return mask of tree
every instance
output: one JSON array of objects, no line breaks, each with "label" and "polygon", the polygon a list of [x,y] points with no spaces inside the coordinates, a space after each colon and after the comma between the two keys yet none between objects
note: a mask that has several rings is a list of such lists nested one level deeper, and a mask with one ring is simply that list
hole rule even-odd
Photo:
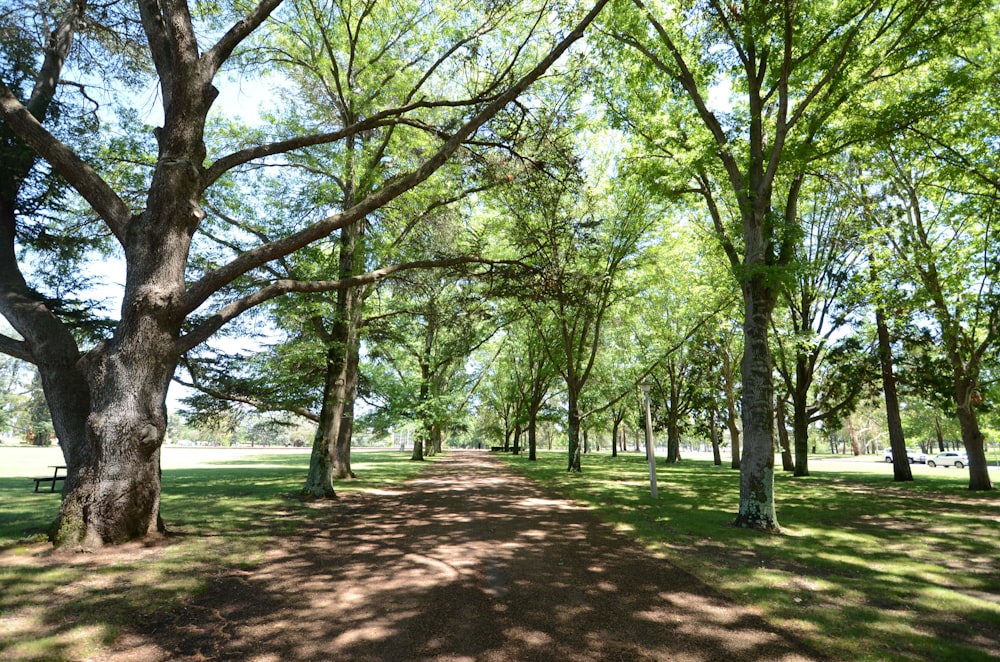
[{"label": "tree", "polygon": [[440,451],[443,433],[464,416],[472,389],[471,377],[466,370],[467,357],[492,337],[496,330],[486,298],[473,282],[446,272],[422,271],[409,273],[405,279],[396,279],[380,293],[378,306],[369,322],[367,333],[369,361],[385,366],[396,384],[393,389],[382,389],[380,398],[394,414],[394,419],[405,418],[419,423],[421,433],[413,448],[412,459],[419,461]]},{"label": "tree", "polygon": [[[475,29],[442,44],[426,61],[426,74],[407,105],[384,108],[336,131],[254,139],[209,159],[205,125],[219,95],[213,81],[238,48],[254,34],[282,4],[280,0],[263,0],[241,15],[226,4],[191,8],[187,2],[160,3],[140,0],[126,14],[141,21],[162,98],[163,123],[155,133],[157,153],[137,210],[95,168],[47,127],[46,118],[20,90],[0,80],[0,113],[5,127],[57,172],[87,203],[119,247],[126,266],[123,304],[112,335],[83,352],[58,311],[31,295],[14,253],[16,213],[4,204],[0,310],[25,341],[3,338],[0,349],[37,364],[60,440],[64,443],[69,473],[54,539],[57,544],[101,545],[141,537],[164,527],[159,517],[160,486],[159,451],[166,427],[166,392],[180,356],[200,344],[237,316],[275,297],[294,292],[331,291],[384,278],[391,268],[344,280],[291,281],[268,278],[259,268],[361,220],[427,179],[492,117],[514,100],[574,43],[606,3],[600,0],[584,15],[570,11],[577,24],[549,41],[552,49],[525,65],[523,42],[540,43],[544,36],[521,31],[512,41],[492,43],[498,74],[464,80],[466,96],[424,98],[422,84],[437,74],[450,76],[462,68],[455,60],[490,39]],[[315,145],[328,144],[387,125],[416,125],[421,133],[433,126],[434,141],[419,166],[397,174],[348,209],[322,216],[281,237],[267,240],[221,264],[207,262],[192,274],[192,243],[206,216],[202,204],[206,191],[234,169]],[[243,278],[258,279],[259,286],[247,295],[227,297],[227,286]],[[71,34],[81,17],[67,14],[66,28]],[[193,16],[210,15],[213,25],[200,25]],[[69,53],[68,45],[54,58],[61,63]],[[37,80],[55,81],[47,69]],[[214,36],[214,43],[205,45],[206,34]]]},{"label": "tree", "polygon": [[533,179],[534,189],[528,188],[533,201],[532,205],[514,205],[509,208],[519,221],[514,242],[519,253],[530,256],[532,271],[526,293],[530,298],[522,309],[542,336],[541,344],[565,383],[568,444],[567,471],[581,471],[581,395],[595,367],[605,320],[614,306],[635,293],[626,283],[627,272],[638,263],[642,252],[640,242],[652,225],[649,210],[643,198],[624,181],[587,180],[588,174],[569,171],[561,179],[549,179],[546,174]]},{"label": "tree", "polygon": [[[779,531],[773,496],[774,429],[772,358],[768,336],[782,278],[800,234],[796,221],[798,198],[806,173],[805,164],[851,138],[851,131],[875,133],[898,121],[911,99],[872,115],[889,121],[875,127],[866,116],[853,125],[834,121],[846,103],[862,103],[865,91],[915,67],[934,52],[935,39],[962,33],[969,6],[944,8],[933,1],[889,4],[866,0],[833,4],[822,2],[666,2],[622,0],[603,28],[635,56],[622,63],[626,81],[647,80],[634,96],[633,113],[622,113],[638,123],[653,152],[678,165],[692,186],[667,184],[670,189],[693,188],[702,196],[744,296],[742,417],[744,437],[738,526]],[[727,85],[732,91],[728,104],[714,103],[710,95]],[[667,115],[671,120],[669,128],[659,125]],[[654,74],[660,85],[647,84]]]},{"label": "tree", "polygon": [[[966,187],[975,182],[941,170],[938,164],[907,148],[908,143],[886,148],[882,171],[890,183],[884,193],[880,227],[902,269],[920,289],[916,295],[935,326],[935,339],[950,372],[952,398],[969,461],[969,488],[975,490],[993,490],[985,454],[985,439],[979,426],[976,411],[982,401],[979,381],[984,361],[1000,338],[1000,245],[991,231],[991,221],[998,209],[1000,187],[982,192]],[[952,178],[942,186],[942,174],[951,174]]]},{"label": "tree", "polygon": [[857,274],[858,264],[863,254],[856,238],[858,231],[851,216],[851,206],[839,198],[838,189],[826,179],[813,178],[803,186],[800,217],[803,237],[793,249],[794,257],[779,298],[784,313],[774,331],[776,369],[791,400],[794,447],[794,476],[808,476],[809,432],[810,424],[826,421],[833,423],[854,407],[870,380],[866,370],[870,354],[853,329],[853,319],[858,303],[847,295]]}]

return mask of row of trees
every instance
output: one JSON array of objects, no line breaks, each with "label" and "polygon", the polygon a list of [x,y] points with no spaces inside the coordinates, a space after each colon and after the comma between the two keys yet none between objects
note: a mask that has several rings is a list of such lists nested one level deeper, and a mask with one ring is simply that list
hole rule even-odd
[{"label": "row of trees", "polygon": [[[777,531],[773,489],[774,453],[788,410],[793,431],[785,461],[806,476],[810,425],[833,426],[871,393],[876,357],[890,414],[896,390],[938,407],[948,398],[970,457],[970,488],[991,489],[979,419],[997,361],[996,122],[990,88],[998,70],[992,53],[974,38],[996,24],[996,7],[987,2],[742,2],[523,2],[467,4],[308,0],[104,3],[76,0],[40,4],[9,0],[0,14],[0,238],[0,310],[22,339],[0,337],[0,351],[35,364],[70,468],[55,541],[93,545],[139,537],[159,528],[159,452],[167,426],[166,391],[175,376],[211,397],[258,409],[292,411],[317,423],[306,495],[332,497],[334,480],[351,476],[350,447],[360,397],[370,403],[372,426],[417,420],[424,442],[413,447],[418,460],[473,408],[535,454],[538,417],[553,400],[565,405],[569,470],[581,470],[581,440],[591,422],[609,421],[616,439],[642,381],[650,381],[674,462],[683,430],[700,430],[717,443],[726,425],[742,475],[738,525]],[[120,311],[103,317],[86,289],[110,257],[125,265]],[[269,88],[276,102],[248,123],[225,97],[227,72],[252,88]],[[153,85],[159,111],[145,114],[132,89]],[[241,341],[256,351],[231,355]],[[586,48],[569,50],[587,31]]]}]

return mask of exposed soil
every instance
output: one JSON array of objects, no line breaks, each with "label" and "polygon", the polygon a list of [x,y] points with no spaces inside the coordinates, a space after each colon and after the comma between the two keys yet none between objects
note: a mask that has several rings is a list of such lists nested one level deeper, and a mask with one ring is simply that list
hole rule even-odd
[{"label": "exposed soil", "polygon": [[748,609],[732,603],[701,582],[603,524],[586,507],[563,498],[510,470],[499,460],[484,453],[454,453],[428,467],[392,492],[345,497],[322,528],[275,539],[262,564],[247,572],[234,571],[209,580],[208,590],[152,621],[126,628],[101,660],[128,661],[194,660],[289,661],[338,660],[557,661],[636,660],[826,660],[791,633],[782,633]]}]

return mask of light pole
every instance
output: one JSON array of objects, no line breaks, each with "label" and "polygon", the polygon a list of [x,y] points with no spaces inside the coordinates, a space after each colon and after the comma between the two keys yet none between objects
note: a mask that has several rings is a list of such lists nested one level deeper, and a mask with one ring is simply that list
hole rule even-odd
[{"label": "light pole", "polygon": [[651,496],[654,500],[658,499],[655,466],[655,457],[652,434],[651,410],[649,397],[650,385],[645,382],[640,384],[644,399],[645,413],[645,433],[647,453],[647,457],[649,468],[650,488]]}]

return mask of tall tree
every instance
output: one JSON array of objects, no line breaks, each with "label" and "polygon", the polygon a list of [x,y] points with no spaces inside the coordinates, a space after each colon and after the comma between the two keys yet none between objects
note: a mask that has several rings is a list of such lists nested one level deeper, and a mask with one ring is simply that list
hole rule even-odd
[{"label": "tall tree", "polygon": [[784,281],[779,302],[782,314],[775,324],[776,369],[791,400],[794,455],[794,476],[808,476],[809,426],[815,423],[834,419],[852,410],[868,383],[864,368],[869,365],[867,348],[853,332],[854,300],[846,295],[857,273],[862,251],[856,238],[858,230],[849,205],[838,197],[838,189],[824,178],[814,178],[804,185],[800,207],[802,239],[793,249],[795,254],[789,275]]},{"label": "tall tree", "polygon": [[413,447],[412,460],[423,460],[425,455],[440,452],[442,438],[448,427],[465,415],[474,378],[466,370],[467,358],[492,337],[496,330],[489,307],[482,292],[469,279],[460,279],[448,272],[423,271],[413,272],[382,288],[367,331],[368,361],[386,366],[396,385],[393,389],[383,388],[379,398],[396,418],[408,419],[419,424],[420,434]]},{"label": "tall tree", "polygon": [[[901,143],[886,149],[881,171],[889,180],[883,201],[882,229],[900,266],[920,289],[916,293],[935,326],[935,339],[950,371],[951,393],[969,463],[969,488],[975,490],[993,490],[985,454],[985,439],[979,425],[977,411],[982,401],[980,381],[984,359],[991,355],[1000,339],[1000,245],[992,226],[1000,207],[1000,188],[980,190],[978,178],[969,179],[941,169],[939,163],[907,149],[913,143]],[[942,174],[953,176],[942,182]]]},{"label": "tall tree", "polygon": [[625,276],[641,256],[640,242],[652,224],[646,202],[623,182],[614,188],[609,181],[589,182],[573,176],[559,181],[544,181],[532,194],[536,201],[535,209],[522,217],[516,240],[522,252],[532,256],[533,275],[528,287],[540,306],[528,305],[524,310],[544,336],[542,343],[560,374],[566,387],[568,450],[567,471],[581,471],[581,395],[595,368],[605,321],[614,306],[635,293],[626,284]]},{"label": "tall tree", "polygon": [[[965,30],[965,15],[976,5],[944,6],[932,0],[898,3],[862,0],[832,4],[825,2],[658,2],[654,0],[621,0],[604,29],[636,56],[623,64],[625,80],[657,78],[664,84],[636,86],[634,113],[623,113],[640,123],[654,153],[681,164],[705,201],[744,295],[742,416],[744,436],[738,526],[777,531],[779,527],[774,504],[774,399],[769,329],[784,270],[801,235],[797,223],[798,196],[805,177],[805,163],[849,138],[842,122],[833,121],[845,104],[862,102],[867,90],[915,67],[935,53],[935,40]],[[905,104],[894,107],[889,122],[894,124]],[[730,88],[728,102],[718,102],[715,96]],[[879,129],[863,118],[868,134]],[[637,117],[652,109],[647,121]],[[667,115],[671,120],[669,128],[661,125]],[[889,117],[885,109],[875,117]]]},{"label": "tall tree", "polygon": [[[0,113],[5,129],[27,144],[84,199],[119,247],[126,266],[121,314],[112,334],[84,353],[55,309],[30,294],[15,255],[15,214],[5,212],[0,274],[0,310],[25,341],[3,338],[0,349],[38,365],[61,441],[65,444],[69,473],[54,539],[57,544],[101,545],[141,537],[163,527],[159,517],[160,493],[159,451],[166,427],[166,392],[180,356],[205,341],[230,320],[270,299],[290,292],[331,291],[380,279],[392,268],[346,280],[273,280],[259,268],[361,220],[427,179],[490,119],[521,94],[576,42],[607,1],[600,0],[585,13],[566,12],[575,25],[567,25],[543,7],[534,13],[539,21],[504,26],[499,32],[459,27],[424,57],[426,76],[418,81],[410,104],[385,107],[337,130],[319,133],[299,132],[274,139],[260,137],[209,158],[205,125],[220,93],[213,82],[234,53],[282,4],[281,0],[264,0],[240,13],[241,4],[196,4],[140,0],[122,10],[141,23],[162,99],[162,125],[155,132],[157,152],[138,208],[133,209],[100,172],[54,133],[43,112],[33,112],[32,97],[0,80]],[[201,205],[207,190],[234,169],[315,145],[334,143],[386,125],[407,125],[435,136],[419,165],[400,172],[349,208],[307,221],[290,233],[262,242],[221,264],[209,262],[192,272],[192,242],[207,215]],[[493,71],[462,77],[470,51],[485,47],[495,59]],[[434,76],[448,76],[453,84],[449,97],[427,96]],[[258,279],[259,286],[247,295],[228,296],[228,286],[241,278]],[[193,16],[212,15],[211,25],[201,25]],[[545,35],[533,32],[543,23],[555,29]],[[546,44],[538,49],[524,49],[524,43]],[[71,33],[79,18],[67,21]]]}]

